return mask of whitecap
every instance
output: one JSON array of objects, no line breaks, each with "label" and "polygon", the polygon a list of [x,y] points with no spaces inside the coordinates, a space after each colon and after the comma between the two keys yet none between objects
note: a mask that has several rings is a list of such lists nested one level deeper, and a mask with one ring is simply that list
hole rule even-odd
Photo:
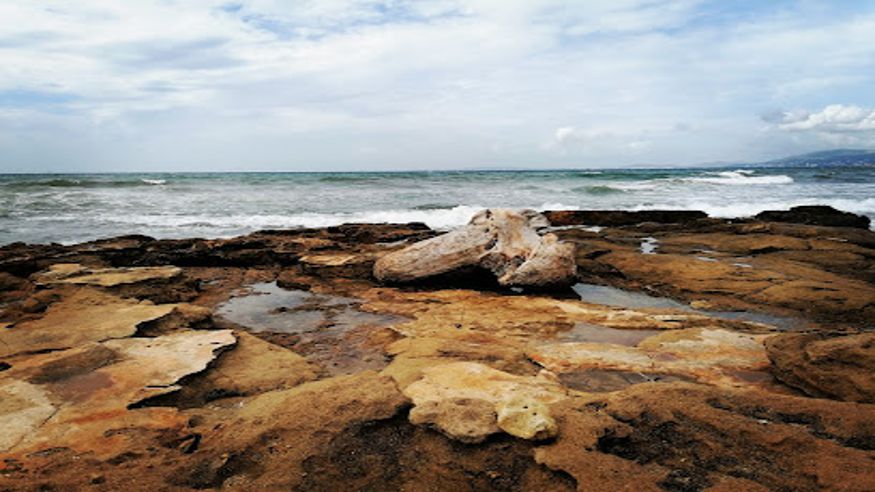
[{"label": "whitecap", "polygon": [[736,186],[755,185],[792,184],[794,181],[792,177],[785,175],[766,175],[760,176],[754,175],[754,172],[749,170],[737,170],[733,171],[725,171],[714,173],[709,173],[704,176],[700,176],[681,178],[676,179],[680,182],[697,183],[701,183]]}]

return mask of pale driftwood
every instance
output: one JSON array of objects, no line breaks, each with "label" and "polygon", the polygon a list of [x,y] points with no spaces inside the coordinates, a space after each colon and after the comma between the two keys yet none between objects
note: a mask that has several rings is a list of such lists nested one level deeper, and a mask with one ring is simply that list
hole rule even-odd
[{"label": "pale driftwood", "polygon": [[450,272],[465,267],[480,266],[493,272],[502,286],[544,286],[571,283],[576,276],[576,264],[573,244],[560,242],[554,234],[540,234],[537,229],[549,224],[543,216],[533,211],[517,211],[502,209],[491,209],[478,212],[466,226],[437,237],[416,243],[406,248],[386,254],[377,261],[374,267],[374,275],[378,280],[386,282],[409,282]]}]

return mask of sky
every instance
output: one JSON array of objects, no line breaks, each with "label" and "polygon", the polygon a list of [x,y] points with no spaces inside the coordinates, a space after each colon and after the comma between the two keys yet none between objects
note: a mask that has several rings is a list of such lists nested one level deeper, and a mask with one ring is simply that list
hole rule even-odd
[{"label": "sky", "polygon": [[0,172],[407,170],[420,169],[618,167],[636,165],[680,166],[716,162],[750,162],[833,148],[875,148],[875,2],[635,0],[585,1],[521,0],[234,0],[86,0],[64,1],[5,0],[0,3]]}]

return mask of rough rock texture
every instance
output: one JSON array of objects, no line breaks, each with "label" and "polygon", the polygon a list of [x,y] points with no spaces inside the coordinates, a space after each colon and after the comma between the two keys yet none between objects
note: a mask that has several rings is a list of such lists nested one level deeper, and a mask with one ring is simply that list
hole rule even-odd
[{"label": "rough rock texture", "polygon": [[468,362],[456,362],[427,368],[422,371],[422,378],[404,388],[403,393],[412,400],[414,407],[409,414],[411,423],[433,425],[452,438],[471,443],[481,442],[489,435],[502,430],[512,435],[527,439],[542,439],[555,436],[557,429],[546,405],[566,398],[566,390],[553,378],[543,373],[535,377],[517,376],[493,369],[481,364]]},{"label": "rough rock texture", "polygon": [[[494,289],[457,270],[454,284],[432,280],[391,288],[373,282],[372,260],[437,235],[420,224],[354,225],[290,231],[263,231],[239,238],[170,240],[128,236],[76,245],[6,245],[0,251],[0,377],[0,490],[501,490],[694,490],[875,490],[875,404],[871,403],[871,326],[875,279],[875,233],[862,229],[760,221],[670,217],[607,216],[598,229],[570,224],[554,228],[556,236],[574,245],[579,280],[596,285],[573,290]],[[179,274],[112,285],[43,282],[44,275],[57,263],[78,265],[70,276],[98,272],[121,278],[141,267]],[[19,328],[30,326],[35,344],[4,345]],[[253,301],[234,304],[243,314],[232,322],[223,316],[238,295]]]},{"label": "rough rock texture", "polygon": [[[211,331],[207,332],[181,332],[157,338],[128,338],[83,345],[77,348],[33,356],[12,361],[12,368],[2,374],[6,392],[15,394],[17,402],[0,414],[0,424],[14,428],[17,420],[23,418],[21,409],[26,408],[25,418],[32,429],[0,451],[8,451],[13,448],[18,452],[42,449],[48,445],[84,449],[106,456],[125,447],[124,434],[113,434],[112,429],[146,419],[141,425],[149,426],[151,421],[162,422],[156,415],[136,414],[120,423],[129,407],[150,398],[178,390],[174,384],[184,376],[204,370],[220,349],[233,345],[236,340],[230,331]],[[157,410],[157,414],[165,413],[164,418],[175,418],[172,412]],[[51,401],[51,413],[46,406],[46,401]]]},{"label": "rough rock texture", "polygon": [[103,287],[111,287],[123,284],[128,284],[153,280],[164,280],[173,278],[181,274],[181,268],[171,266],[157,267],[114,268],[96,269],[89,269],[78,264],[57,264],[51,266],[49,271],[37,277],[38,283],[50,284],[54,283],[61,284],[68,284],[91,285]]},{"label": "rough rock texture", "polygon": [[806,490],[866,491],[875,487],[873,440],[875,433],[872,406],[718,388],[680,383],[665,384],[641,384],[624,391],[597,397],[580,397],[557,403],[553,408],[561,430],[555,443],[536,449],[537,462],[568,472],[576,479],[579,490]]},{"label": "rough rock texture", "polygon": [[417,243],[401,250],[389,253],[381,257],[374,266],[374,276],[382,282],[408,282],[425,279],[468,267],[482,267],[494,273],[500,285],[509,286],[544,286],[568,284],[575,277],[576,269],[573,244],[559,242],[553,234],[540,235],[536,228],[548,225],[544,216],[530,211],[519,212],[501,209],[491,209],[476,214],[466,226],[443,235]]},{"label": "rough rock texture", "polygon": [[666,223],[689,223],[708,218],[706,213],[700,211],[672,210],[623,211],[617,210],[576,210],[574,211],[545,211],[544,214],[552,226],[570,226],[577,225],[600,226],[619,226],[639,224],[647,222]]},{"label": "rough rock texture", "polygon": [[687,330],[673,330],[646,338],[634,347],[607,344],[574,342],[546,345],[531,350],[528,354],[531,359],[554,372],[563,373],[591,369],[610,369],[643,373],[668,374],[715,384],[738,385],[748,385],[747,374],[751,371],[761,371],[768,368],[769,363],[763,343],[767,336],[741,333],[720,329],[691,329]]},{"label": "rough rock texture", "polygon": [[868,229],[871,221],[868,217],[838,210],[829,206],[796,206],[787,211],[764,211],[755,216],[756,220],[776,222],[787,222],[820,226],[843,227],[850,227],[864,229]]},{"label": "rough rock texture", "polygon": [[176,305],[154,305],[150,302],[123,299],[94,290],[82,289],[73,292],[59,301],[49,306],[43,317],[19,323],[0,331],[0,357],[6,357],[20,353],[72,347],[90,341],[97,341],[130,336],[134,334],[141,323],[154,320],[172,312]]},{"label": "rough rock texture", "polygon": [[875,403],[875,333],[867,333],[837,337],[813,333],[815,334],[791,334],[774,337],[766,342],[769,357],[773,363],[772,372],[779,380],[812,396],[832,398],[848,401]]}]

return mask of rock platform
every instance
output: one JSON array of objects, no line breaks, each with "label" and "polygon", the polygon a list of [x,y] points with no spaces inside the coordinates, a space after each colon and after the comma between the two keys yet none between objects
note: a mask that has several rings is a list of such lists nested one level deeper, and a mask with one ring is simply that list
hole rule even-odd
[{"label": "rock platform", "polygon": [[[157,240],[142,236],[125,236],[69,246],[10,244],[0,249],[0,491],[37,490],[653,490],[658,491],[875,490],[875,234],[852,216],[815,208],[734,220],[713,219],[696,212],[547,211],[537,217],[526,214],[522,250],[506,239],[478,238],[476,252],[451,269],[417,263],[415,253],[447,238],[421,224],[354,224],[318,229],[263,231],[231,239]],[[571,256],[563,282],[503,282],[536,254],[546,236],[547,247]],[[402,277],[408,267],[423,268],[438,275]],[[471,265],[490,273],[472,278]]]}]

